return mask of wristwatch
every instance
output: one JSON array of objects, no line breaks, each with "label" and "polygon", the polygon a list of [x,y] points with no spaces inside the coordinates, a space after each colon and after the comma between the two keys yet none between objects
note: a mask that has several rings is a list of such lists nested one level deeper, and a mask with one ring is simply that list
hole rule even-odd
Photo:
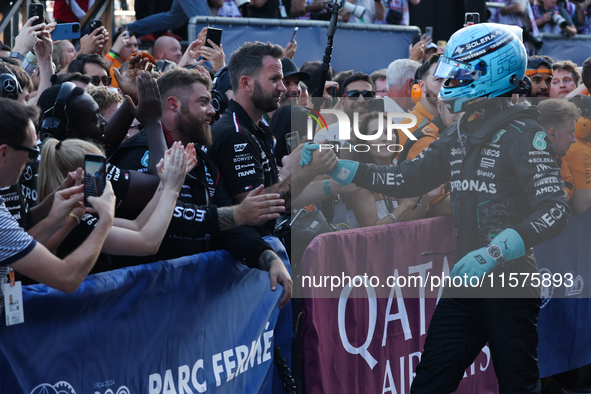
[{"label": "wristwatch", "polygon": [[502,260],[503,254],[502,256],[502,251],[501,247],[497,245],[492,244],[486,247],[487,255],[494,259],[495,261],[499,262],[499,260]]},{"label": "wristwatch", "polygon": [[21,53],[17,52],[13,52],[15,51],[11,52],[10,51],[9,58],[15,58],[23,62],[25,61],[25,58]]}]

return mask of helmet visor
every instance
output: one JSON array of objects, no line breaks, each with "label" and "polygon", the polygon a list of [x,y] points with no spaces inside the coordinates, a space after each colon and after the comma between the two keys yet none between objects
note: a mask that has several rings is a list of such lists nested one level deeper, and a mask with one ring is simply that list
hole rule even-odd
[{"label": "helmet visor", "polygon": [[437,64],[434,74],[435,77],[446,79],[454,79],[459,81],[459,85],[455,86],[463,86],[471,83],[475,80],[479,78],[481,74],[481,70],[479,70],[470,64],[457,61],[441,55]]}]

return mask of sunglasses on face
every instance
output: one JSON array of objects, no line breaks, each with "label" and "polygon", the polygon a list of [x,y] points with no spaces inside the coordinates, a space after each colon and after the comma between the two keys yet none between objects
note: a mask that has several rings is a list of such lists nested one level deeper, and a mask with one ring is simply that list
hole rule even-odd
[{"label": "sunglasses on face", "polygon": [[40,152],[37,146],[33,148],[14,144],[5,144],[8,146],[12,148],[13,149],[21,151],[26,151],[28,154],[28,158],[31,160],[35,160],[39,156]]},{"label": "sunglasses on face", "polygon": [[102,81],[103,85],[106,86],[110,86],[112,79],[111,77],[105,76],[101,77],[97,76],[92,76],[91,79],[92,77],[91,83],[95,86],[100,86],[100,82]]},{"label": "sunglasses on face", "polygon": [[364,91],[353,90],[345,92],[344,96],[351,98],[357,98],[361,95],[365,98],[370,98],[375,97],[375,92],[373,91]]}]

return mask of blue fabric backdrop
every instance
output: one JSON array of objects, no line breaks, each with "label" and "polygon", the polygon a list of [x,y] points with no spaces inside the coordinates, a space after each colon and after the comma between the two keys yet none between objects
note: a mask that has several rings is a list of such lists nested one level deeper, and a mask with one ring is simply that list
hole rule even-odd
[{"label": "blue fabric backdrop", "polygon": [[[273,347],[283,342],[287,348],[291,342],[290,329],[291,315],[287,313],[281,332],[274,331],[279,315],[278,302],[283,288],[271,293],[267,272],[250,269],[232,259],[226,251],[218,251],[94,275],[87,278],[72,296],[41,285],[23,287],[25,323],[8,327],[0,325],[0,392],[5,393],[116,394],[139,393],[272,393]],[[284,357],[291,354],[282,348]]]}]

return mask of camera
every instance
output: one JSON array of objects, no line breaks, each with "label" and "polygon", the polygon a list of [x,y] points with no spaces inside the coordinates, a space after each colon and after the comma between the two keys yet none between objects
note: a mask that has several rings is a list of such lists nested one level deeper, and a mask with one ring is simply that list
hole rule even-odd
[{"label": "camera", "polygon": [[369,99],[367,102],[367,111],[368,113],[373,112],[385,112],[384,99],[382,98],[372,98],[374,99]]},{"label": "camera", "polygon": [[360,5],[356,5],[345,1],[344,4],[344,8],[348,10],[354,16],[361,19],[363,16],[366,10],[366,8]]},{"label": "camera", "polygon": [[553,23],[561,28],[565,28],[567,26],[567,22],[565,18],[558,12],[555,12],[552,16],[552,23]]}]

